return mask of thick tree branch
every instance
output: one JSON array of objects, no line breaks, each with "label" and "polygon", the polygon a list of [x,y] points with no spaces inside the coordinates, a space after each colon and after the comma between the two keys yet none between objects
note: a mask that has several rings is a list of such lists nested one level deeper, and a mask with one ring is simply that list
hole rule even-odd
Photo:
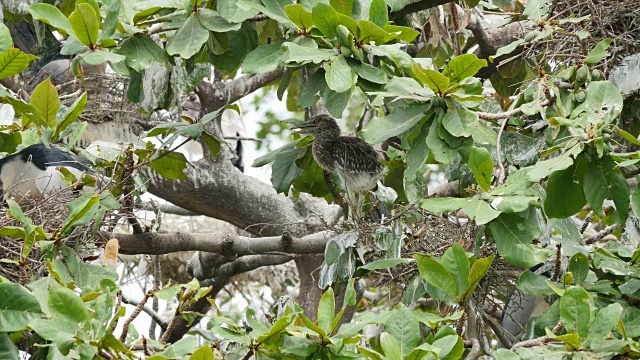
[{"label": "thick tree branch", "polygon": [[148,185],[148,191],[184,209],[228,222],[250,233],[262,236],[277,236],[287,231],[294,236],[302,236],[323,230],[338,220],[342,210],[336,206],[327,207],[326,202],[302,195],[298,200],[277,193],[271,185],[241,173],[228,161],[221,159],[212,163],[201,162],[194,165],[188,175],[191,180],[179,181],[167,179],[149,171],[147,173],[150,178]]},{"label": "thick tree branch", "polygon": [[397,19],[410,14],[420,11],[428,9],[451,2],[451,0],[421,0],[423,1],[418,1],[410,4],[400,10],[390,13],[389,16],[392,19]]},{"label": "thick tree branch", "polygon": [[270,72],[251,76],[250,75],[246,75],[240,78],[230,81],[227,85],[228,92],[227,96],[227,104],[230,104],[265,86],[270,83],[279,78],[284,74],[284,69],[280,68]]},{"label": "thick tree branch", "polygon": [[244,237],[228,231],[223,231],[212,233],[148,233],[136,234],[108,233],[104,235],[110,238],[118,238],[120,247],[120,254],[153,254],[157,255],[183,251],[201,251],[223,255],[229,257],[271,253],[304,254],[320,254],[324,252],[326,241],[333,234],[328,231],[321,232],[309,235],[302,238],[294,238],[287,235],[257,238]]},{"label": "thick tree branch", "polygon": [[[167,214],[185,216],[199,216],[200,214],[182,208],[175,205],[169,204],[158,204],[158,208],[162,213]],[[150,211],[154,211],[153,207],[148,203],[140,205],[140,209]]]}]

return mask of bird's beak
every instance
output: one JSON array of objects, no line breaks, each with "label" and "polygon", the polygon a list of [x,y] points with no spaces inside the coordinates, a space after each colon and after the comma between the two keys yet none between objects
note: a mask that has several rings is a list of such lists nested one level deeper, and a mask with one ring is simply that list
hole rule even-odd
[{"label": "bird's beak", "polygon": [[303,120],[293,119],[289,119],[287,120],[283,120],[283,122],[293,125],[289,128],[292,130],[295,130],[296,133],[300,133],[305,131],[305,130],[313,127],[313,124],[308,123]]}]

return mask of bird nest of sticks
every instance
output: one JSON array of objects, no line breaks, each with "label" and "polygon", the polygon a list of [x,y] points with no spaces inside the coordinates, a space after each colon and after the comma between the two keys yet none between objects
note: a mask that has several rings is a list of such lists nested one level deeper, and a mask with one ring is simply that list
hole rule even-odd
[{"label": "bird nest of sticks", "polygon": [[[408,222],[397,222],[395,231],[392,224],[385,228],[372,223],[365,224],[360,230],[367,235],[360,238],[366,248],[375,250],[368,252],[364,259],[368,262],[388,258],[390,254],[396,254],[402,258],[412,258],[415,253],[424,253],[436,257],[440,257],[455,243],[462,245],[466,251],[475,253],[477,258],[484,258],[497,253],[495,244],[486,242],[484,237],[477,236],[477,226],[473,222],[453,216],[444,216],[432,214],[424,210],[419,210],[419,217],[412,216],[414,221]],[[480,282],[474,294],[477,303],[485,304],[492,308],[496,307],[501,310],[505,293],[512,290],[516,283],[521,270],[510,264],[500,257],[496,257],[484,278]],[[419,275],[418,267],[416,262],[398,265],[393,268],[373,271],[370,277],[379,287],[388,284],[395,284],[406,290],[401,284],[410,285],[414,278]]]},{"label": "bird nest of sticks", "polygon": [[[48,275],[47,263],[43,256],[40,245],[36,241],[27,257],[23,257],[24,252],[24,240],[8,235],[10,229],[23,228],[24,224],[11,215],[7,206],[3,204],[0,208],[0,229],[6,229],[4,235],[0,235],[0,275],[14,282],[24,284]],[[58,234],[70,212],[68,204],[80,196],[69,191],[62,191],[37,200],[26,198],[20,200],[20,206],[24,216],[31,220],[34,226],[40,226],[47,235]],[[96,217],[85,223],[74,227],[61,239],[62,243],[74,249],[83,260],[96,258],[99,238],[95,236]],[[111,211],[106,211],[101,224],[114,224],[117,220],[117,216]]]},{"label": "bird nest of sticks", "polygon": [[83,112],[79,118],[82,120],[94,123],[100,123],[112,121],[118,121],[128,123],[135,120],[145,121],[147,117],[139,110],[137,105],[130,102],[127,97],[129,77],[123,75],[109,73],[105,74],[93,74],[87,75],[82,79],[75,78],[72,80],[56,86],[59,92],[62,104],[69,107],[85,90],[89,98]]},{"label": "bird nest of sticks", "polygon": [[[552,10],[548,22],[553,21],[553,25],[560,27],[563,31],[554,31],[552,37],[536,41],[526,51],[532,52],[524,55],[532,55],[538,59],[542,58],[541,63],[560,60],[564,63],[575,64],[581,63],[598,42],[605,39],[612,39],[610,51],[611,55],[600,65],[604,71],[609,69],[626,56],[640,52],[640,1],[634,0],[621,0],[617,1],[603,0],[555,0],[551,2]],[[584,32],[588,32],[590,36],[583,38]]]}]

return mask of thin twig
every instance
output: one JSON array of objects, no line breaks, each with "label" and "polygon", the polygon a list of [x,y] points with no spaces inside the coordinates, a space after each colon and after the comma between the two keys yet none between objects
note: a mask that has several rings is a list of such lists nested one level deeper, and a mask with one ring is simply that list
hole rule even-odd
[{"label": "thin twig", "polygon": [[595,214],[595,213],[592,209],[585,218],[582,225],[580,229],[580,234],[584,234],[588,226],[591,222]]},{"label": "thin twig", "polygon": [[143,308],[147,301],[154,293],[157,289],[154,289],[147,292],[144,297],[142,301],[136,307],[129,318],[125,321],[123,325],[123,329],[120,338],[120,342],[125,342],[128,331],[129,326],[134,319],[142,312]]},{"label": "thin twig", "polygon": [[[515,344],[510,348],[513,350],[522,347],[530,347],[539,346],[544,344],[552,339],[549,336],[545,335],[544,336],[534,339],[523,341]],[[563,326],[563,322],[560,320],[553,329],[552,332],[554,334],[558,333]]]},{"label": "thin twig", "polygon": [[587,245],[590,245],[603,239],[608,235],[620,229],[620,224],[614,224],[612,225],[607,227],[594,236],[587,239],[583,242]]},{"label": "thin twig", "polygon": [[508,121],[508,117],[505,117],[502,122],[499,131],[497,135],[497,146],[496,144],[497,159],[499,167],[499,172],[497,181],[497,185],[502,185],[505,180],[505,168],[503,163],[502,163],[501,140],[502,135],[506,127]]},{"label": "thin twig", "polygon": [[[521,108],[517,108],[511,110],[499,113],[477,112],[478,117],[484,120],[494,121],[503,119],[522,114]],[[540,103],[540,107],[545,107],[551,105],[553,101],[546,99]]]}]

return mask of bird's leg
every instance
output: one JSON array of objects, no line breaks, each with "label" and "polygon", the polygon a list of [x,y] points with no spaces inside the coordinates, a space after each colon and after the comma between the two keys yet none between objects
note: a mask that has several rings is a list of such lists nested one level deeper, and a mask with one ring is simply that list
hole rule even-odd
[{"label": "bird's leg", "polygon": [[323,174],[325,182],[330,192],[334,198],[334,202],[342,208],[344,218],[348,218],[349,211],[349,207],[344,198],[337,190],[332,178],[331,173],[323,169]]}]

